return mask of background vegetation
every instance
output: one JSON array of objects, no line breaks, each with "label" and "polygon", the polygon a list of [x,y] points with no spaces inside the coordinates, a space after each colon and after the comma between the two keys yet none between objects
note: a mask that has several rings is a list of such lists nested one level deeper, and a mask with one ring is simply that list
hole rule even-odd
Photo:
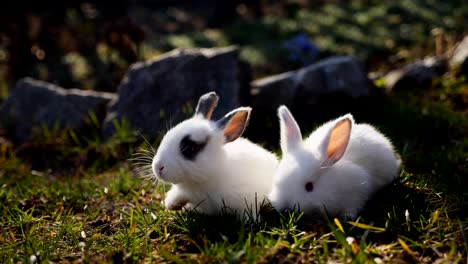
[{"label": "background vegetation", "polygon": [[[415,89],[387,95],[378,92],[384,79],[376,79],[376,96],[342,104],[334,98],[311,107],[311,112],[321,111],[323,105],[333,103],[340,106],[317,119],[304,121],[306,134],[321,122],[344,111],[351,111],[357,120],[373,123],[392,139],[404,162],[400,176],[396,183],[378,194],[356,222],[340,219],[317,223],[297,214],[281,216],[265,207],[261,221],[239,221],[233,216],[208,217],[191,212],[171,212],[164,210],[161,202],[168,187],[137,177],[138,166],[131,159],[136,152],[145,162],[154,150],[125,123],[119,124],[117,134],[105,143],[99,137],[99,128],[83,137],[72,131],[49,131],[21,146],[14,145],[0,134],[0,263],[30,262],[198,262],[353,262],[357,263],[382,262],[465,263],[468,250],[468,193],[467,189],[468,161],[467,79],[454,69],[433,82],[429,90]],[[113,91],[131,62],[154,57],[175,47],[210,47],[237,44],[242,48],[241,57],[252,65],[253,79],[306,65],[331,54],[351,54],[363,60],[370,70],[381,73],[424,57],[436,55],[435,34],[443,31],[444,53],[467,32],[468,6],[461,1],[244,1],[221,7],[208,1],[196,1],[188,6],[176,1],[158,2],[142,1],[135,5],[123,1],[115,3],[116,10],[94,3],[74,2],[58,5],[9,6],[1,11],[0,68],[0,102],[4,99],[17,79],[26,75],[57,83],[65,87]],[[262,143],[272,149],[278,149],[276,132],[272,132],[271,138]],[[286,44],[297,37],[306,49],[291,48]],[[257,139],[260,132],[253,129],[247,134]],[[158,146],[157,140],[149,145]]]}]

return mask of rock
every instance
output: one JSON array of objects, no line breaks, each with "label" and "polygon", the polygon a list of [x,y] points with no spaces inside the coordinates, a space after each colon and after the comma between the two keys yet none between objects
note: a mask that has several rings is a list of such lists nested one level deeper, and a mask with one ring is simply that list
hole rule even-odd
[{"label": "rock", "polygon": [[448,61],[446,57],[444,56],[439,56],[437,57],[428,57],[423,60],[423,65],[432,69],[433,70],[434,70],[437,75],[437,76],[441,76],[447,72],[448,70]]},{"label": "rock", "polygon": [[385,87],[387,92],[405,91],[415,89],[428,89],[430,88],[435,77],[443,75],[447,71],[448,67],[447,63],[447,59],[443,57],[430,57],[432,58],[427,58],[422,61],[419,61],[412,64],[408,65],[402,69],[398,69],[390,72],[386,75],[385,80]]},{"label": "rock", "polygon": [[82,128],[86,125],[90,113],[95,113],[97,117],[103,119],[107,105],[111,100],[116,98],[115,94],[85,90],[73,89],[64,89],[53,84],[28,78],[24,78],[17,82],[17,83],[0,109],[0,125],[6,129],[14,141],[21,143],[29,138],[34,128],[38,128],[40,132],[43,125],[51,131],[57,124],[59,128],[77,129]]},{"label": "rock", "polygon": [[451,54],[450,61],[450,65],[453,66],[457,66],[462,64],[468,57],[468,36],[465,36],[463,40],[456,45],[452,53]]},{"label": "rock", "polygon": [[459,74],[462,75],[464,75],[467,80],[468,78],[468,58],[467,56],[460,66],[459,70]]},{"label": "rock", "polygon": [[286,104],[292,101],[297,93],[298,87],[295,80],[296,74],[295,72],[287,72],[281,74],[272,76],[257,80],[252,83],[252,95],[253,103],[255,107],[266,108],[277,108],[279,105]]},{"label": "rock", "polygon": [[451,67],[457,69],[457,74],[462,75],[464,75],[468,80],[468,36],[465,36],[463,40],[457,44],[450,54],[451,54],[449,62]]},{"label": "rock", "polygon": [[335,56],[295,71],[288,72],[254,81],[252,84],[252,89],[253,103],[254,107],[275,109],[282,104],[292,104],[299,96],[301,101],[313,104],[317,101],[320,96],[336,93],[344,94],[353,98],[370,95],[370,82],[365,71],[363,66],[354,58],[347,56]]},{"label": "rock", "polygon": [[155,137],[164,132],[169,127],[190,116],[200,96],[208,91],[216,91],[220,97],[218,106],[214,113],[212,118],[218,118],[239,105],[239,82],[238,78],[239,70],[238,49],[234,47],[226,48],[200,49],[178,49],[162,55],[154,60],[134,64],[123,79],[118,88],[118,99],[112,102],[105,120],[103,134],[106,139],[115,133],[115,121],[127,120],[132,128],[144,133],[151,137]]}]

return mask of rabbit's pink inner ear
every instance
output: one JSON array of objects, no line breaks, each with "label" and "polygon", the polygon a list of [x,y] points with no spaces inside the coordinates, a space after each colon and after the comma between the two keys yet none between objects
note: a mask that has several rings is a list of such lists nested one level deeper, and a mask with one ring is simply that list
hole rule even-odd
[{"label": "rabbit's pink inner ear", "polygon": [[333,128],[330,134],[329,142],[327,148],[327,155],[326,162],[328,166],[332,165],[336,162],[341,159],[345,152],[349,141],[351,129],[351,121],[348,117],[338,122]]},{"label": "rabbit's pink inner ear", "polygon": [[296,146],[302,141],[302,137],[300,129],[297,123],[292,115],[286,106],[281,106],[278,110],[280,121],[281,147],[283,151],[290,150]]},{"label": "rabbit's pink inner ear", "polygon": [[226,139],[226,143],[231,142],[235,140],[241,136],[244,131],[246,126],[247,126],[250,111],[244,110],[240,111],[238,111],[234,113],[227,125],[225,126],[224,131],[224,135]]}]

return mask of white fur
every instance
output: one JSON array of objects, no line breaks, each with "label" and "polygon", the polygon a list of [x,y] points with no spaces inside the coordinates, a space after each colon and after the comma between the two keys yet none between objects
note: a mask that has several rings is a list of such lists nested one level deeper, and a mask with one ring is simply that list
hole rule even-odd
[{"label": "white fur", "polygon": [[[172,187],[166,195],[165,204],[167,209],[195,208],[202,213],[211,214],[218,214],[224,206],[239,213],[244,213],[244,209],[250,210],[254,213],[271,189],[274,175],[278,161],[276,156],[246,139],[240,138],[232,142],[225,144],[225,138],[222,130],[220,130],[214,122],[197,115],[192,118],[184,121],[173,128],[166,134],[161,143],[153,160],[153,171],[156,177],[166,182],[173,183]],[[208,142],[204,149],[199,153],[194,161],[187,160],[180,154],[179,145],[180,140],[189,133],[194,139],[203,139],[209,136]],[[156,168],[161,165],[165,165],[163,173],[159,174]]]},{"label": "white fur", "polygon": [[[331,215],[345,215],[353,217],[362,209],[369,198],[376,190],[390,183],[397,177],[400,163],[392,145],[387,138],[370,125],[364,124],[355,124],[351,114],[346,115],[324,124],[314,131],[306,140],[302,141],[299,128],[294,119],[286,107],[282,106],[279,110],[281,126],[281,140],[283,155],[275,175],[273,190],[268,196],[272,204],[279,211],[286,209],[299,209],[307,213],[326,212]],[[330,165],[327,161],[327,156],[324,152],[324,146],[328,146],[328,138],[333,127],[342,120],[350,120],[351,128],[348,144],[342,157]],[[313,182],[314,188],[312,192],[307,192],[304,185],[308,182]]]}]

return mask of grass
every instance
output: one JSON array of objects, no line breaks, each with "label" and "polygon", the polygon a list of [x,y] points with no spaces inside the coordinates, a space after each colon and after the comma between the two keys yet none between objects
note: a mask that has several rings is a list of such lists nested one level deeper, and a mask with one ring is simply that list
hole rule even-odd
[{"label": "grass", "polygon": [[[467,29],[463,19],[468,13],[468,9],[463,1],[405,1],[390,2],[372,1],[353,1],[338,4],[328,1],[309,1],[308,5],[302,6],[296,2],[269,6],[270,10],[258,19],[239,19],[220,29],[211,29],[168,36],[160,40],[162,49],[198,47],[215,47],[235,44],[241,46],[241,58],[249,62],[253,67],[255,78],[293,69],[304,65],[299,59],[292,59],[283,47],[284,42],[301,33],[305,34],[311,41],[317,45],[323,56],[334,54],[350,54],[364,61],[367,67],[374,70],[396,66],[382,62],[392,55],[406,62],[411,61],[415,57],[422,57],[434,50],[435,38],[431,32],[435,27],[444,32],[447,46],[453,45],[454,40]],[[300,59],[307,54],[298,54]]]},{"label": "grass", "polygon": [[[465,110],[461,111],[455,95],[466,90],[466,83],[447,75],[429,91],[417,91],[385,97],[373,97],[370,104],[349,109],[359,121],[366,121],[376,125],[392,138],[404,161],[400,176],[395,183],[378,193],[355,222],[344,219],[328,219],[324,222],[317,222],[298,214],[280,215],[265,206],[261,220],[241,221],[233,215],[205,216],[192,211],[174,212],[165,210],[161,202],[168,187],[162,184],[155,185],[135,175],[130,158],[138,147],[145,147],[146,143],[140,143],[125,124],[120,124],[116,138],[106,143],[88,138],[85,144],[70,133],[63,135],[51,133],[36,145],[17,148],[7,142],[0,147],[0,263],[10,263],[39,261],[68,262],[197,262],[314,262],[318,263],[337,262],[351,263],[412,262],[431,263],[435,262],[466,263],[468,248],[468,195],[466,188],[468,142],[467,138],[468,124]],[[436,100],[441,94],[446,94],[446,100]],[[306,130],[311,131],[317,123],[311,123]],[[323,112],[324,117],[336,114]]]},{"label": "grass", "polygon": [[[391,138],[404,161],[400,175],[395,183],[375,195],[357,220],[331,219],[316,221],[299,214],[279,215],[266,206],[261,212],[261,220],[242,221],[228,213],[218,216],[205,216],[192,211],[174,212],[165,210],[161,202],[169,186],[149,182],[135,174],[135,169],[147,174],[147,164],[137,164],[131,159],[138,148],[149,148],[125,122],[117,125],[117,136],[104,143],[98,136],[99,127],[83,136],[81,132],[52,130],[20,146],[15,146],[0,136],[0,263],[55,262],[87,262],[146,263],[171,262],[177,263],[222,262],[273,263],[277,262],[402,263],[466,263],[468,256],[468,157],[467,81],[463,78],[447,74],[434,82],[432,89],[407,91],[386,96],[381,95],[354,101],[324,98],[321,105],[292,108],[305,134],[311,131],[321,122],[350,111],[358,122],[370,122]],[[253,64],[255,77],[279,71],[277,63],[296,68],[293,62],[284,62],[285,56],[276,44],[298,33],[305,32],[324,52],[353,54],[373,62],[373,58],[398,53],[418,56],[432,49],[432,40],[425,46],[432,26],[440,27],[455,35],[466,28],[462,19],[468,11],[462,1],[403,1],[392,3],[369,2],[370,7],[356,0],[346,5],[327,4],[317,9],[290,8],[286,16],[268,16],[252,21],[239,21],[221,30],[209,29],[187,35],[172,35],[160,40],[161,51],[175,47],[242,45],[241,56]],[[270,119],[260,123],[252,119],[247,136],[273,150],[278,148],[277,117],[273,112]],[[96,60],[117,65],[121,76],[128,64],[112,50],[101,45],[96,48]],[[93,71],[75,71],[74,79],[84,87],[93,87]],[[96,63],[86,63],[77,55],[68,59],[71,66],[85,68],[95,64],[95,72],[108,72]],[[7,94],[5,79],[0,78],[0,102]],[[111,74],[100,74],[112,79],[101,82],[109,83],[118,78]],[[150,47],[147,54],[159,54]],[[372,66],[378,70],[386,62]],[[59,76],[49,69],[52,76]]]}]

